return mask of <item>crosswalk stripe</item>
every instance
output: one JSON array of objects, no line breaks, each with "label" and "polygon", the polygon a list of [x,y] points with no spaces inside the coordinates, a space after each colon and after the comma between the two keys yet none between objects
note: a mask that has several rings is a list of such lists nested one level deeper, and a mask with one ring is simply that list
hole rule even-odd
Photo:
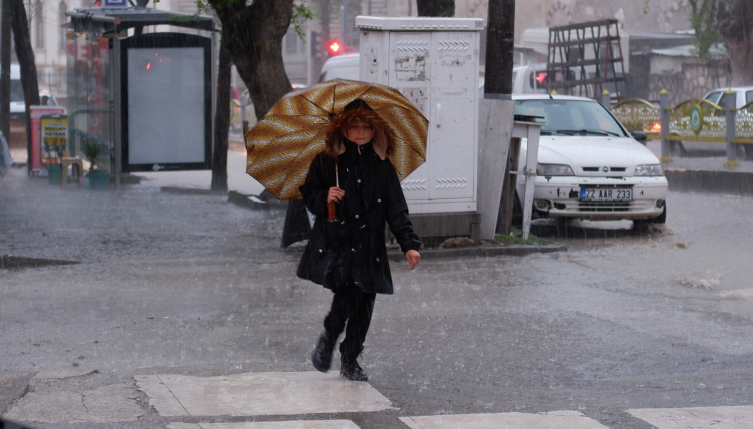
[{"label": "crosswalk stripe", "polygon": [[722,406],[716,407],[671,408],[647,409],[627,409],[628,413],[655,426],[659,429],[750,429],[753,425],[753,406]]},{"label": "crosswalk stripe", "polygon": [[392,408],[390,401],[367,383],[347,381],[333,371],[327,374],[313,372],[284,372],[250,373],[211,377],[201,377],[171,374],[136,376],[137,385],[150,399],[150,405],[154,406],[161,416],[170,417],[193,416],[238,416],[293,415],[321,413],[362,412],[380,411]]},{"label": "crosswalk stripe", "polygon": [[224,423],[172,423],[167,425],[167,429],[360,429],[357,425],[349,420],[307,420],[305,421],[287,421],[265,422],[246,422]]},{"label": "crosswalk stripe", "polygon": [[554,411],[544,413],[532,414],[511,412],[513,413],[466,414],[405,417],[399,419],[412,429],[455,429],[459,428],[470,429],[557,429],[561,428],[576,429],[609,429],[596,421],[585,416],[581,412],[571,411]]}]

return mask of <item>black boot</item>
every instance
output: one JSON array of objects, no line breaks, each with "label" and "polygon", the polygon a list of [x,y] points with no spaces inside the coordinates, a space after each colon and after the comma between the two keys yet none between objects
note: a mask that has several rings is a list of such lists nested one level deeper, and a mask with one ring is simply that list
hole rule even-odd
[{"label": "black boot", "polygon": [[[360,352],[353,352],[348,350],[344,350],[342,343],[340,348],[341,354],[341,364],[340,375],[351,381],[368,381],[368,376],[360,366],[357,361],[357,358]],[[363,347],[360,348],[362,351]]]},{"label": "black boot", "polygon": [[312,362],[315,368],[316,369],[321,372],[326,372],[330,369],[333,351],[337,339],[332,337],[325,332],[320,335],[316,348],[312,354]]}]

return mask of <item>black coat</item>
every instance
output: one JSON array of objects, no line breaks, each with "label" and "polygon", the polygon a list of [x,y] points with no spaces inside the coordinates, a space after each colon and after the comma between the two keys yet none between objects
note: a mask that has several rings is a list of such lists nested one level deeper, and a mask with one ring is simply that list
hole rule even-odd
[{"label": "black coat", "polygon": [[[389,159],[382,160],[374,151],[370,143],[360,147],[346,140],[345,151],[336,160],[323,152],[318,154],[312,162],[305,183],[300,188],[306,208],[317,217],[297,271],[297,276],[336,291],[353,285],[367,292],[393,294],[393,286],[385,243],[385,221],[404,252],[420,249],[421,244],[408,217],[408,209],[396,171]],[[327,222],[327,197],[329,188],[335,186],[335,161],[338,165],[340,188],[345,191],[344,199],[337,205],[338,224]]]}]

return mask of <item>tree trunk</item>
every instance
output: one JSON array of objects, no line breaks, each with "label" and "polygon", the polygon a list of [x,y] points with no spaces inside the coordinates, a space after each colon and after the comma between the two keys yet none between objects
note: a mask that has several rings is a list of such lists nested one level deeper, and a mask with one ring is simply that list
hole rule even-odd
[{"label": "tree trunk", "polygon": [[249,6],[242,2],[227,2],[220,0],[209,0],[223,25],[223,40],[226,40],[230,56],[240,76],[248,88],[255,110],[256,117],[259,121],[281,97],[292,89],[283,65],[282,54],[282,39],[291,24],[293,0],[255,0]]},{"label": "tree trunk", "polygon": [[0,129],[7,141],[10,142],[10,71],[11,45],[11,23],[10,0],[2,0],[2,9],[0,21],[1,25],[0,36]]},{"label": "tree trunk", "polygon": [[514,50],[514,28],[515,6],[514,0],[489,0],[488,16],[485,70],[485,94],[502,94],[507,95],[512,94],[512,74]]},{"label": "tree trunk", "polygon": [[30,110],[29,106],[40,104],[37,74],[34,55],[30,39],[29,26],[23,0],[7,0],[10,4],[13,34],[15,42],[15,48],[20,67],[22,85],[24,94],[26,109],[27,149],[28,158],[27,167],[30,171],[32,163],[31,150],[31,129]]},{"label": "tree trunk", "polygon": [[753,0],[735,0],[731,5],[724,2],[720,3],[718,19],[720,35],[722,35],[730,59],[732,75],[732,85],[737,86],[750,85],[753,81],[753,24]]},{"label": "tree trunk", "polygon": [[416,0],[417,6],[418,16],[433,17],[453,17],[455,14],[455,0]]},{"label": "tree trunk", "polygon": [[229,132],[230,112],[231,68],[230,56],[223,40],[220,45],[219,65],[218,70],[216,110],[215,119],[214,142],[212,166],[212,173],[211,190],[224,192],[228,191],[227,172],[228,136]]}]

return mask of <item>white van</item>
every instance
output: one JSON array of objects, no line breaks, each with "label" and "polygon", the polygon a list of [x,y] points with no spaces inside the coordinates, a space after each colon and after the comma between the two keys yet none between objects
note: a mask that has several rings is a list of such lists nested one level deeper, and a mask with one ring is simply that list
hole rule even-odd
[{"label": "white van", "polygon": [[[515,67],[513,69],[513,94],[526,94],[547,93],[547,85],[552,79],[547,70],[547,64],[541,63]],[[563,76],[563,71],[556,71],[553,81],[572,80],[588,79],[588,72],[586,71],[584,76],[580,76],[582,70],[578,67],[573,67],[568,71],[568,76]],[[569,95],[592,97],[593,93],[592,87],[587,85],[573,87]],[[561,89],[557,89],[558,93],[563,94],[566,92]]]},{"label": "white van", "polygon": [[21,81],[20,68],[19,64],[11,64],[10,69],[10,77],[11,81],[10,86],[10,94],[11,92],[10,101],[10,112],[11,120],[25,120],[24,117],[25,110],[24,95]]},{"label": "white van", "polygon": [[[512,94],[546,94],[549,78],[546,63],[513,67],[513,81]],[[359,80],[360,66],[360,53],[354,53],[335,56],[327,60],[323,66],[318,82],[323,82],[338,78],[353,80]],[[593,90],[591,86],[583,87],[581,95],[581,86],[573,88],[570,95],[593,97]],[[581,74],[580,68],[572,67],[566,79],[573,80]],[[555,81],[563,80],[562,72],[556,72]],[[480,95],[483,95],[483,78],[480,78]],[[584,79],[588,79],[588,72],[585,73]],[[559,93],[565,93],[561,89]]]},{"label": "white van", "polygon": [[[16,64],[11,64],[10,69],[11,81],[10,90],[11,94],[10,101],[10,107],[11,119],[25,120],[25,99],[21,79],[20,65]],[[39,94],[40,98],[40,105],[48,105],[52,106],[57,105],[57,101],[48,90],[40,90]]]},{"label": "white van", "polygon": [[333,57],[327,60],[323,66],[320,75],[319,82],[324,82],[338,78],[352,80],[359,80],[360,70],[360,53],[355,53],[353,54],[344,54]]},{"label": "white van", "polygon": [[[27,144],[26,132],[25,99],[21,79],[21,73],[19,64],[10,64],[10,71],[10,136],[6,138],[11,148],[25,148]],[[40,105],[47,105],[52,106],[57,105],[57,101],[48,90],[40,90]]]}]

